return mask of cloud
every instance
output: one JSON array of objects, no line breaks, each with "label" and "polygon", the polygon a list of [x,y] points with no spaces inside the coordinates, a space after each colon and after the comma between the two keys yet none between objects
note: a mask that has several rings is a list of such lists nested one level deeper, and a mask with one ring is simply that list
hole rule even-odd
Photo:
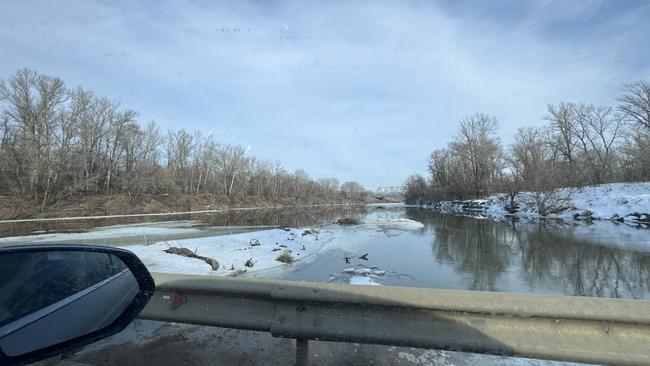
[{"label": "cloud", "polygon": [[250,2],[225,3],[173,2],[126,2],[115,4],[79,0],[62,7],[59,3],[7,2],[0,4],[4,20],[0,25],[0,73],[4,78],[22,66],[61,77],[72,85],[82,85],[139,111],[143,121],[154,119],[166,128],[194,128],[209,131],[224,142],[255,146],[250,154],[283,162],[288,169],[302,168],[316,177],[334,176],[342,180],[357,180],[370,187],[400,184],[407,174],[424,171],[428,154],[452,138],[458,119],[477,112],[494,114],[501,122],[504,141],[520,125],[540,123],[546,104],[569,100],[612,104],[622,83],[639,78],[650,78],[650,55],[643,38],[650,29],[646,22],[650,7],[643,3],[622,6],[612,2],[504,2],[497,6],[467,6],[463,3],[381,2],[364,3]]}]

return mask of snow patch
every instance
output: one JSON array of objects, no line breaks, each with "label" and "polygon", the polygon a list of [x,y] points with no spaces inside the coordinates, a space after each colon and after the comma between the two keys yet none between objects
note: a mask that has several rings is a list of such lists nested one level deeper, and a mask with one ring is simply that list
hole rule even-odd
[{"label": "snow patch", "polygon": [[22,243],[25,242],[36,243],[68,242],[109,239],[123,237],[139,237],[171,235],[191,234],[200,232],[202,230],[198,226],[202,222],[193,220],[191,221],[173,221],[119,225],[99,227],[84,232],[70,233],[54,233],[8,237],[0,238],[0,242]]},{"label": "snow patch", "polygon": [[[559,196],[569,196],[568,208],[562,211],[548,214],[547,217],[564,219],[613,220],[650,225],[650,181],[640,183],[616,183],[582,187],[577,189],[573,188],[560,189]],[[502,194],[492,196],[482,199],[459,201],[443,201],[430,206],[435,210],[445,213],[486,215],[492,217],[501,217],[512,215],[505,207],[510,203],[509,198]],[[514,198],[514,203],[518,207],[514,215],[524,217],[535,217],[540,216],[531,200],[531,192],[521,192]]]},{"label": "snow patch", "polygon": [[354,276],[350,278],[350,284],[355,285],[367,285],[380,286],[380,284],[371,278],[364,276]]},{"label": "snow patch", "polygon": [[417,221],[408,219],[379,219],[373,223],[381,227],[385,227],[406,230],[417,230],[423,228],[424,226],[423,224]]},{"label": "snow patch", "polygon": [[[314,235],[301,235],[299,230],[289,232],[279,229],[274,229],[228,235],[166,241],[148,245],[132,245],[125,248],[135,253],[143,262],[150,271],[155,272],[177,273],[203,275],[228,275],[238,270],[244,270],[248,273],[288,266],[275,260],[286,250],[290,250],[295,262],[309,260],[311,255],[321,249],[329,241],[323,238],[318,238]],[[209,257],[218,261],[220,265],[219,270],[213,271],[209,265],[197,259],[170,254],[163,251],[170,246],[184,247],[194,251],[199,255]],[[251,257],[254,262],[254,266],[249,268],[244,265]]]},{"label": "snow patch", "polygon": [[122,331],[110,337],[91,344],[83,348],[83,353],[91,352],[108,346],[126,344],[126,343],[135,344],[145,344],[151,341],[155,340],[155,336],[158,330],[169,323],[161,321],[155,321],[136,319]]}]

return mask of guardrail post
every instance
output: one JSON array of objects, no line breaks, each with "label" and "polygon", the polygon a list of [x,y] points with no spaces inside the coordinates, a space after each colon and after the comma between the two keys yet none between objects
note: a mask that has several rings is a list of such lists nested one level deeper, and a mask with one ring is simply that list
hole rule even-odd
[{"label": "guardrail post", "polygon": [[309,340],[305,338],[296,338],[296,366],[308,366],[309,344]]}]

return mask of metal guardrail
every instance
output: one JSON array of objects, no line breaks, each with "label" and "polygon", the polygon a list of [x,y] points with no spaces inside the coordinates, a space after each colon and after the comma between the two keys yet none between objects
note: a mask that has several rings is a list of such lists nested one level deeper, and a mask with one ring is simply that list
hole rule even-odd
[{"label": "metal guardrail", "polygon": [[446,290],[381,286],[358,286],[286,281],[162,274],[153,274],[157,287],[155,295],[140,315],[141,319],[159,320],[270,332],[273,336],[297,339],[297,364],[306,364],[308,340],[338,341],[407,346],[580,362],[623,365],[650,364],[650,301]]}]

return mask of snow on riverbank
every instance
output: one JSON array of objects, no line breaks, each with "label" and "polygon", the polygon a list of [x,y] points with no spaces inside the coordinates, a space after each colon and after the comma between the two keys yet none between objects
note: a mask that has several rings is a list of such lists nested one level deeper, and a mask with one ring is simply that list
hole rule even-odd
[{"label": "snow on riverbank", "polygon": [[[625,220],[636,221],[642,220],[650,223],[650,182],[643,183],[626,183],[610,184],[593,187],[584,187],[573,194],[571,200],[576,209],[580,211],[591,211],[593,218],[604,219],[620,218]],[[642,216],[638,217],[634,214]]]},{"label": "snow on riverbank", "polygon": [[[568,208],[558,213],[551,213],[547,217],[607,220],[613,220],[645,225],[650,225],[650,182],[641,183],[622,183],[606,184],[592,187],[590,186],[572,189],[562,189],[557,196],[564,197],[569,197]],[[508,215],[535,217],[540,216],[530,194],[526,192],[521,192],[515,198],[515,203],[518,208],[515,213],[510,213],[506,208],[510,198],[503,195],[497,195],[482,199],[459,201],[444,201],[430,206],[435,210],[445,213],[470,214],[477,214],[495,217],[502,217]]]},{"label": "snow on riverbank", "polygon": [[[247,273],[287,266],[288,265],[276,260],[279,255],[286,251],[290,251],[294,261],[303,261],[322,248],[329,241],[320,239],[318,234],[298,229],[290,229],[286,231],[282,229],[275,229],[236,234],[176,240],[162,241],[149,245],[133,245],[126,248],[138,255],[150,271],[157,272],[205,275],[217,275],[228,276],[243,271]],[[198,255],[212,258],[218,261],[220,266],[216,272],[207,264],[200,260],[167,253],[163,251],[171,246],[188,248]],[[244,265],[249,259],[253,264],[252,268]]]}]

